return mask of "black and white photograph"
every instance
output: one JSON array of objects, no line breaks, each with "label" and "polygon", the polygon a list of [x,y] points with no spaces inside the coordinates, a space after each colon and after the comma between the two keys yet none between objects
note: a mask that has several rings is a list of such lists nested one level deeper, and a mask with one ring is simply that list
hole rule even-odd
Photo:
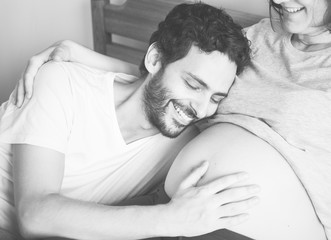
[{"label": "black and white photograph", "polygon": [[0,0],[0,240],[304,240],[331,240],[331,0],[55,0]]}]

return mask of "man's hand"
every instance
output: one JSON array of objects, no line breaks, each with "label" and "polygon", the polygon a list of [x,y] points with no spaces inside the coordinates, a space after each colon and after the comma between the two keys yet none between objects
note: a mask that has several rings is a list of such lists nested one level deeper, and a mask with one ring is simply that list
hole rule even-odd
[{"label": "man's hand", "polygon": [[70,61],[70,48],[66,44],[70,41],[66,40],[64,41],[60,41],[54,44],[48,48],[32,57],[28,62],[24,72],[23,71],[22,77],[19,81],[15,88],[13,102],[16,106],[21,107],[24,101],[25,97],[29,99],[31,98],[33,91],[33,87],[34,79],[40,67],[45,63],[51,60],[58,61]]},{"label": "man's hand", "polygon": [[236,225],[246,220],[248,216],[247,210],[259,202],[259,198],[253,195],[259,192],[259,187],[255,185],[236,187],[231,186],[247,178],[247,173],[237,173],[219,178],[201,186],[196,186],[199,181],[207,171],[208,167],[208,163],[204,162],[192,171],[190,175],[185,178],[180,185],[169,204],[166,214],[168,214],[167,218],[171,222],[167,231],[177,233],[181,233],[181,236],[196,236],[208,233],[220,229]]}]

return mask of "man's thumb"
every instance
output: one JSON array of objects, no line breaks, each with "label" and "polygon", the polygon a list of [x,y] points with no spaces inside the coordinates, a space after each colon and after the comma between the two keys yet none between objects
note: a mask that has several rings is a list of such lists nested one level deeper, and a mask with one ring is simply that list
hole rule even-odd
[{"label": "man's thumb", "polygon": [[209,162],[208,161],[204,161],[202,162],[191,170],[190,174],[183,180],[179,187],[181,189],[185,189],[196,186],[199,181],[204,175],[207,171],[209,166]]}]

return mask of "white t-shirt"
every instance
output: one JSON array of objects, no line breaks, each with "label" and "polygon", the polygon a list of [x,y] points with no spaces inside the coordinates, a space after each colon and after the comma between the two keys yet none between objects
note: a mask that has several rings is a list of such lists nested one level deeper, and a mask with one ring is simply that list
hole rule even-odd
[{"label": "white t-shirt", "polygon": [[[65,169],[61,192],[64,196],[76,199],[107,204],[113,204],[125,199],[144,194],[164,179],[174,159],[183,146],[196,135],[195,129],[189,128],[177,138],[171,139],[158,134],[126,144],[121,134],[116,116],[113,91],[113,83],[117,73],[103,72],[75,63],[47,63],[38,73],[35,83],[34,94],[31,100],[20,109],[7,102],[0,109],[0,149],[2,153],[0,161],[0,177],[5,181],[11,182],[11,160],[9,144],[20,143],[35,145],[52,149],[65,154]],[[127,79],[125,83],[130,84],[136,78],[123,74],[119,74],[121,79]],[[5,192],[12,191],[12,184],[5,189],[1,189],[3,197],[9,199]],[[8,215],[8,207],[0,205],[0,219],[2,210]],[[132,117],[129,112],[127,117]]]}]

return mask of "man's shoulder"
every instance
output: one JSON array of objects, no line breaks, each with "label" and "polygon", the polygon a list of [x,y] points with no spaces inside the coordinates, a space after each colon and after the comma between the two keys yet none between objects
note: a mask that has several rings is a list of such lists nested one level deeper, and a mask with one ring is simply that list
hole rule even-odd
[{"label": "man's shoulder", "polygon": [[50,73],[55,74],[60,74],[68,76],[66,77],[78,75],[97,76],[109,75],[113,75],[115,73],[108,72],[94,68],[87,66],[83,64],[72,62],[65,62],[49,61],[41,67],[38,73],[42,72],[46,72],[49,76]]},{"label": "man's shoulder", "polygon": [[35,83],[37,87],[46,87],[61,91],[61,89],[70,88],[71,90],[76,89],[82,89],[91,88],[103,90],[108,89],[107,85],[108,86],[112,81],[114,73],[108,72],[103,71],[86,66],[82,64],[71,62],[56,62],[52,61],[43,65],[39,71],[36,77],[36,83]]},{"label": "man's shoulder", "polygon": [[46,74],[55,73],[59,72],[61,74],[62,71],[63,73],[63,70],[61,66],[62,63],[61,62],[49,61],[41,66],[37,74],[37,76],[41,74]]},{"label": "man's shoulder", "polygon": [[39,70],[35,78],[34,87],[34,95],[39,95],[37,94],[43,95],[58,91],[63,92],[66,88],[70,88],[69,79],[68,73],[66,72],[59,62],[49,62],[45,64],[39,69]]},{"label": "man's shoulder", "polygon": [[34,86],[36,90],[41,89],[54,87],[54,85],[58,85],[65,82],[66,81],[68,77],[66,73],[61,66],[60,63],[54,62],[48,62],[42,66],[41,67],[38,72],[35,78]]}]

